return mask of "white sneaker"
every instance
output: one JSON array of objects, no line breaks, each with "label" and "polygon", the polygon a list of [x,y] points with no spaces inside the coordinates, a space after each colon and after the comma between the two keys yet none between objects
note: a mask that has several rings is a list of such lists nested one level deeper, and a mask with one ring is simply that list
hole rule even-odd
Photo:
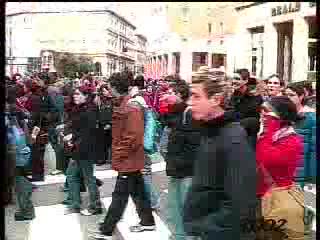
[{"label": "white sneaker", "polygon": [[100,240],[112,240],[113,237],[111,236],[109,236],[101,234],[95,233],[97,234],[88,234],[88,237],[93,239]]},{"label": "white sneaker", "polygon": [[155,225],[147,226],[139,224],[134,226],[130,226],[130,228],[129,228],[131,232],[139,232],[148,231],[152,231],[156,230],[156,226]]}]

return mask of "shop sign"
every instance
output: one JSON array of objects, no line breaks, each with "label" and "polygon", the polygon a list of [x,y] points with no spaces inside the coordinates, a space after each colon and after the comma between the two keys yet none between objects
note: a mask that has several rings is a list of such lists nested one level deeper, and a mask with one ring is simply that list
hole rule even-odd
[{"label": "shop sign", "polygon": [[275,7],[271,9],[271,14],[272,16],[276,16],[299,11],[301,7],[301,3],[299,2],[296,2],[292,3],[284,3],[283,5]]}]

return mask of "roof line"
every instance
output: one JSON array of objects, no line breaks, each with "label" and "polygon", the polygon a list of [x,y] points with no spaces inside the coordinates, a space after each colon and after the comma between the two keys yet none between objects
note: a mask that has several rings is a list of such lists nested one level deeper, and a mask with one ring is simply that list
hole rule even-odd
[{"label": "roof line", "polygon": [[135,36],[142,38],[147,41],[147,39],[144,35],[140,34],[135,34]]},{"label": "roof line", "polygon": [[111,10],[107,9],[109,10],[85,10],[67,11],[36,11],[32,12],[32,11],[19,12],[10,14],[6,14],[7,18],[9,16],[13,16],[25,14],[39,14],[44,13],[42,14],[57,13],[89,13],[87,12],[95,13],[99,13],[108,12],[115,16],[119,18],[123,21],[127,23],[129,25],[136,30],[136,26],[135,26],[126,19],[115,12]]},{"label": "roof line", "polygon": [[255,6],[260,5],[265,3],[267,2],[255,2],[247,5],[241,6],[236,7],[235,9],[238,11],[244,10],[244,9]]}]

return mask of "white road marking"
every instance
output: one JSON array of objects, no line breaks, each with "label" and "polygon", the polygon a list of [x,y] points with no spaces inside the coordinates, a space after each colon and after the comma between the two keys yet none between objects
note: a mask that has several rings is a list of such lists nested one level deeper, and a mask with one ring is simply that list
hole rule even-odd
[{"label": "white road marking", "polygon": [[[131,226],[139,223],[139,218],[136,212],[136,209],[134,204],[131,198],[130,197],[128,204],[128,205],[123,215],[123,219],[117,225],[117,229],[118,231],[125,240],[140,240],[144,239],[161,240],[168,240],[171,234],[168,228],[165,224],[156,213],[153,212],[156,224],[156,230],[154,231],[147,231],[139,233],[134,233],[130,232],[129,227]],[[101,200],[104,204],[106,209],[108,209],[108,208],[111,203],[112,199],[111,197],[109,198],[105,198]]]},{"label": "white road marking", "polygon": [[26,240],[44,240],[42,239],[51,240],[68,240],[70,239],[85,240],[83,232],[81,228],[80,219],[80,215],[76,214],[64,215],[65,207],[59,203],[58,205],[44,206],[36,207],[35,210],[36,218],[30,222],[29,230]]},{"label": "white road marking", "polygon": [[[61,174],[57,175],[49,175],[45,176],[45,181],[39,182],[34,182],[35,185],[40,186],[53,184],[64,183],[65,181],[65,175]],[[102,171],[95,171],[94,175],[98,178],[100,179],[104,179],[116,177],[118,174],[116,171],[112,170],[106,170]],[[159,172],[164,171],[166,167],[166,163],[165,162],[162,162],[158,163],[152,164],[152,172]]]}]

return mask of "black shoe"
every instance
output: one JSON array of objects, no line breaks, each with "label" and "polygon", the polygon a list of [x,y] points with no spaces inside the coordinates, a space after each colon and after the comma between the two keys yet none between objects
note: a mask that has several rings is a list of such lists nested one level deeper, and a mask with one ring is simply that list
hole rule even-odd
[{"label": "black shoe", "polygon": [[26,211],[17,211],[15,214],[15,221],[29,221],[34,219],[35,217],[34,207],[33,209]]},{"label": "black shoe", "polygon": [[30,180],[30,182],[44,182],[44,176],[35,176],[37,177],[32,177]]},{"label": "black shoe", "polygon": [[88,234],[89,237],[100,240],[102,239],[107,240],[112,240],[112,233],[110,233],[104,232],[102,227],[101,225],[97,228],[99,229],[89,229],[87,230]]},{"label": "black shoe", "polygon": [[99,188],[100,187],[104,184],[104,182],[97,178],[96,179],[96,184]]},{"label": "black shoe", "polygon": [[80,213],[80,208],[67,208],[64,213],[64,215],[67,215],[76,213]]},{"label": "black shoe", "polygon": [[96,165],[98,166],[102,166],[106,164],[106,161],[102,161],[104,162],[97,162]]},{"label": "black shoe", "polygon": [[[72,200],[68,199],[66,199],[62,201],[61,204],[66,205],[72,205]],[[80,200],[80,205],[82,202],[82,200]]]},{"label": "black shoe", "polygon": [[80,192],[86,192],[86,188],[84,184],[81,184],[80,188]]}]

